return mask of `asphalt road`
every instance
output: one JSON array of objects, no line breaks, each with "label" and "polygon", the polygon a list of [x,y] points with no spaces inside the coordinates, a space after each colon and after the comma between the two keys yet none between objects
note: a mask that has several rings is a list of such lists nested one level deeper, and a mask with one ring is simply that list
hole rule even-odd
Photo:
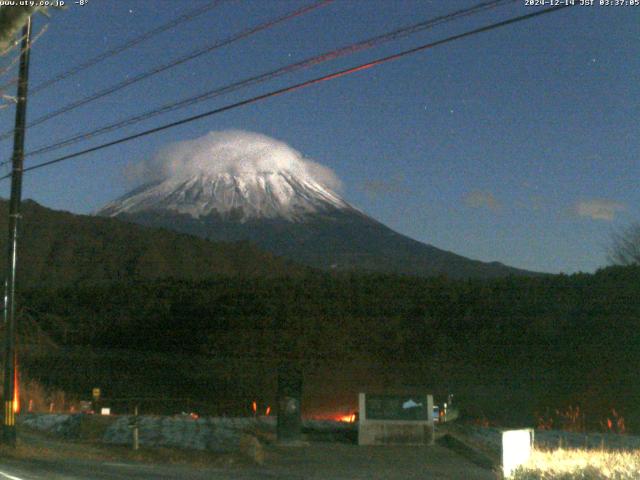
[{"label": "asphalt road", "polygon": [[248,480],[271,479],[296,480],[425,480],[438,479],[493,480],[496,476],[490,471],[476,466],[450,450],[440,446],[426,447],[361,447],[354,445],[326,444],[322,443],[305,447],[273,448],[267,450],[267,460],[263,466],[246,466],[232,465],[227,468],[201,468],[171,465],[157,465],[79,460],[35,460],[24,461],[0,458],[0,480],[100,480],[104,479],[213,480]]}]

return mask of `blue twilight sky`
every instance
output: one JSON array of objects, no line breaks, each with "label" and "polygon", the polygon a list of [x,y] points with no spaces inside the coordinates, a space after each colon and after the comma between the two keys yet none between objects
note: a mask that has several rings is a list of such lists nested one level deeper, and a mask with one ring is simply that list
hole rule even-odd
[{"label": "blue twilight sky", "polygon": [[[241,129],[263,133],[283,141],[334,171],[343,182],[342,195],[351,203],[396,230],[411,237],[472,258],[549,272],[593,271],[604,264],[611,233],[640,218],[638,180],[640,173],[640,6],[578,6],[445,45],[345,77],[234,110],[27,174],[23,194],[50,208],[88,214],[131,188],[126,166],[148,158],[170,142],[199,137],[212,130]],[[124,117],[388,31],[479,3],[471,0],[340,0],[158,75],[28,130],[27,151]],[[27,117],[33,120],[64,105],[201,47],[304,5],[312,1],[266,0],[228,0],[217,8],[31,97]],[[82,7],[69,0],[67,10],[36,18],[35,31],[48,26],[33,48],[30,83],[33,87],[45,80],[208,1],[192,0],[90,0]],[[403,39],[149,120],[46,155],[26,158],[30,165],[323,74],[537,9],[521,1],[447,24]],[[13,108],[0,109],[0,130],[13,128]],[[11,141],[0,142],[2,159],[10,157]],[[17,74],[15,68],[1,78],[3,84]],[[0,184],[0,196],[8,196],[7,181]],[[0,63],[6,66],[13,57],[7,56]]]}]

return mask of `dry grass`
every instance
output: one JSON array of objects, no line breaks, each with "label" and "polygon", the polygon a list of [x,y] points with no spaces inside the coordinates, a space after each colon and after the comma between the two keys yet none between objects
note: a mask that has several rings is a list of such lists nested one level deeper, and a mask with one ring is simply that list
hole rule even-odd
[{"label": "dry grass", "polygon": [[600,450],[558,449],[554,450],[538,450],[534,451],[530,460],[513,475],[513,480],[545,480],[549,479],[570,480],[597,480],[601,479],[622,480],[636,480],[640,478],[640,451],[636,450],[627,452]]}]

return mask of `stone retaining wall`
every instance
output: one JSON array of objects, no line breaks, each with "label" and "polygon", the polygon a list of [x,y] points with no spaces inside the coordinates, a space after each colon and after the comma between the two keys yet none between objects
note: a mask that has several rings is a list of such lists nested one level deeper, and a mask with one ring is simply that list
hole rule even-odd
[{"label": "stone retaining wall", "polygon": [[[249,417],[237,418],[215,417],[192,418],[188,416],[138,416],[139,428],[139,441],[141,446],[154,447],[170,447],[221,452],[230,452],[238,449],[242,437],[249,435],[255,436],[263,440],[266,438],[275,439],[276,417]],[[79,414],[27,414],[18,416],[18,423],[30,428],[55,434],[67,438],[81,439],[93,424],[101,424],[100,433],[102,442],[115,445],[131,445],[133,416],[125,415],[99,416]],[[306,420],[303,424],[303,429],[322,433],[329,431],[338,432],[354,429],[353,425],[339,422]]]}]

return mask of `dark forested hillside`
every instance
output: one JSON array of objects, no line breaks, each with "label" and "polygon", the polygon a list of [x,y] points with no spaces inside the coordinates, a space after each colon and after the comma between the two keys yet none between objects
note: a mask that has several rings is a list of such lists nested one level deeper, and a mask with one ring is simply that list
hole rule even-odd
[{"label": "dark forested hillside", "polygon": [[[79,215],[47,209],[30,200],[23,204],[23,217],[19,250],[19,265],[18,274],[21,285],[66,285],[81,282],[111,282],[124,280],[168,278],[197,279],[209,278],[216,275],[267,276],[294,274],[304,269],[278,258],[247,243],[217,243],[161,229],[146,228],[113,219]],[[2,222],[0,226],[0,251],[5,251],[7,234],[6,223]],[[0,201],[0,218],[7,218],[7,201]],[[0,262],[0,273],[4,275],[5,262]]]},{"label": "dark forested hillside", "polygon": [[325,270],[373,272],[430,276],[446,275],[451,278],[496,278],[510,276],[534,276],[540,273],[510,267],[497,262],[483,262],[467,258],[412,239],[392,230],[374,219],[354,210],[336,210],[308,216],[303,222],[292,222],[280,219],[253,219],[243,222],[234,221],[214,214],[199,218],[168,211],[155,211],[151,210],[132,214],[123,214],[118,217],[141,225],[162,227],[218,241],[249,241],[263,249],[298,263]]},{"label": "dark forested hillside", "polygon": [[[224,279],[195,282],[171,280],[64,289],[33,290],[22,296],[20,304],[31,308],[32,316],[59,346],[89,352],[75,363],[72,373],[63,365],[59,371],[51,371],[51,357],[31,361],[32,372],[64,388],[87,388],[97,381],[123,396],[133,383],[140,390],[162,389],[193,394],[214,401],[272,395],[275,366],[283,359],[299,362],[305,369],[308,391],[315,392],[309,406],[352,398],[356,390],[368,386],[419,386],[439,392],[454,391],[471,414],[513,423],[535,421],[535,416],[580,403],[588,414],[592,427],[613,407],[624,413],[630,426],[640,427],[640,410],[636,401],[640,391],[635,372],[640,358],[640,268],[609,268],[593,274],[471,281],[415,278],[381,275],[309,275],[296,278],[262,279]],[[128,363],[113,352],[134,352],[147,357]],[[186,363],[181,367],[173,361],[179,357]]]}]

